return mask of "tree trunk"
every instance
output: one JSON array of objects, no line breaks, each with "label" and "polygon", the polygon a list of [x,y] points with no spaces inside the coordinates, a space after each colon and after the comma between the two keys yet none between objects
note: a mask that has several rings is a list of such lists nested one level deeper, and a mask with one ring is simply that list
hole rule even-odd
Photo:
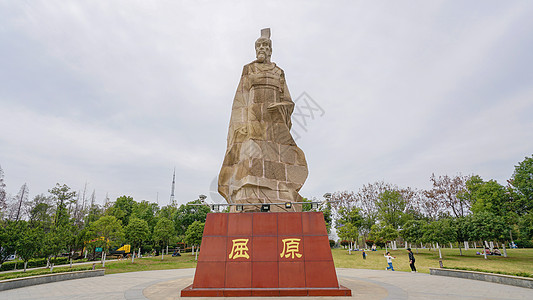
[{"label": "tree trunk", "polygon": [[502,243],[503,249],[503,253],[504,257],[507,257],[507,253],[505,243],[506,242]]},{"label": "tree trunk", "polygon": [[460,252],[460,256],[462,256],[462,248],[460,243],[458,243],[459,248]]},{"label": "tree trunk", "polygon": [[24,272],[26,272],[27,266],[27,262],[29,261],[24,261]]}]

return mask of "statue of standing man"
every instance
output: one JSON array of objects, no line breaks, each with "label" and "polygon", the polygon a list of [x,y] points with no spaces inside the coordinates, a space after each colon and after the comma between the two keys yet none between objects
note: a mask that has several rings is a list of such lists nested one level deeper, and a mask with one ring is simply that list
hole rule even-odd
[{"label": "statue of standing man", "polygon": [[[223,164],[219,175],[218,186],[219,193],[231,204],[276,203],[270,207],[271,211],[301,211],[301,204],[293,205],[288,209],[284,204],[288,202],[300,202],[302,198],[298,192],[307,178],[308,170],[304,153],[297,146],[290,133],[291,125],[291,117],[294,107],[285,79],[284,71],[271,61],[272,47],[269,28],[261,30],[261,37],[255,41],[256,60],[244,66],[242,74],[233,103],[227,141],[227,148]],[[260,211],[260,205],[242,205],[244,212]],[[231,211],[235,213],[236,207],[231,205]]]}]

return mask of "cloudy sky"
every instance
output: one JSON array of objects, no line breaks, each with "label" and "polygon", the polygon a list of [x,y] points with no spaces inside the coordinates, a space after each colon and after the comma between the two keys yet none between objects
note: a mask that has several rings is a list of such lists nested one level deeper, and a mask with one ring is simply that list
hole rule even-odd
[{"label": "cloudy sky", "polygon": [[243,66],[254,59],[254,42],[263,27],[272,28],[273,61],[285,70],[289,89],[302,115],[293,117],[293,132],[306,155],[310,171],[301,193],[307,197],[319,197],[326,192],[360,189],[361,185],[379,180],[415,188],[430,188],[430,175],[475,174],[504,183],[512,174],[515,165],[533,152],[533,1],[148,1],[0,1],[0,161],[9,193],[16,194],[23,183],[29,184],[31,196],[45,192],[57,182],[67,184],[75,190],[94,189],[101,204],[107,192],[112,200],[121,195],[168,204],[173,171],[176,167],[176,198],[181,204],[205,194],[217,202],[215,180],[224,156],[231,105]]}]

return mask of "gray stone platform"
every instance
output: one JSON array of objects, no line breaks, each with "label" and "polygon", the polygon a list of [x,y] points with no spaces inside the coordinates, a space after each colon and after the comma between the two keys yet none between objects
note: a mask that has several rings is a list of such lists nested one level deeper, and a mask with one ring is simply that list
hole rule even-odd
[{"label": "gray stone platform", "polygon": [[[493,283],[450,277],[432,276],[428,274],[355,269],[337,269],[340,284],[352,288],[353,297],[307,297],[302,299],[455,299],[533,299],[533,290],[529,289]],[[194,273],[194,269],[180,269],[176,270],[148,271],[118,274],[82,279],[51,283],[0,292],[0,299],[145,299],[179,299],[180,290],[191,283]],[[296,297],[286,297],[282,299],[300,299]]]}]

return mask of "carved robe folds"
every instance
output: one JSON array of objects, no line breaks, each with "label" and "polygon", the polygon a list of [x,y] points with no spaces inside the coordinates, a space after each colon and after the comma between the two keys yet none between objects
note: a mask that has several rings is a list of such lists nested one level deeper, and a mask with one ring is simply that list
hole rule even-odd
[{"label": "carved robe folds", "polygon": [[[262,63],[254,62],[245,66],[236,93],[233,104],[227,142],[227,148],[222,168],[219,175],[219,193],[230,203],[279,203],[301,201],[301,197],[298,193],[306,179],[308,174],[307,165],[304,154],[297,146],[290,133],[291,123],[291,117],[294,107],[286,84],[283,70],[278,67],[273,63]],[[271,211],[301,211],[301,205],[293,205],[291,209],[285,209],[285,205],[272,205]],[[243,211],[258,211],[260,207],[254,206],[243,206]],[[234,205],[231,211],[235,211]]]}]

